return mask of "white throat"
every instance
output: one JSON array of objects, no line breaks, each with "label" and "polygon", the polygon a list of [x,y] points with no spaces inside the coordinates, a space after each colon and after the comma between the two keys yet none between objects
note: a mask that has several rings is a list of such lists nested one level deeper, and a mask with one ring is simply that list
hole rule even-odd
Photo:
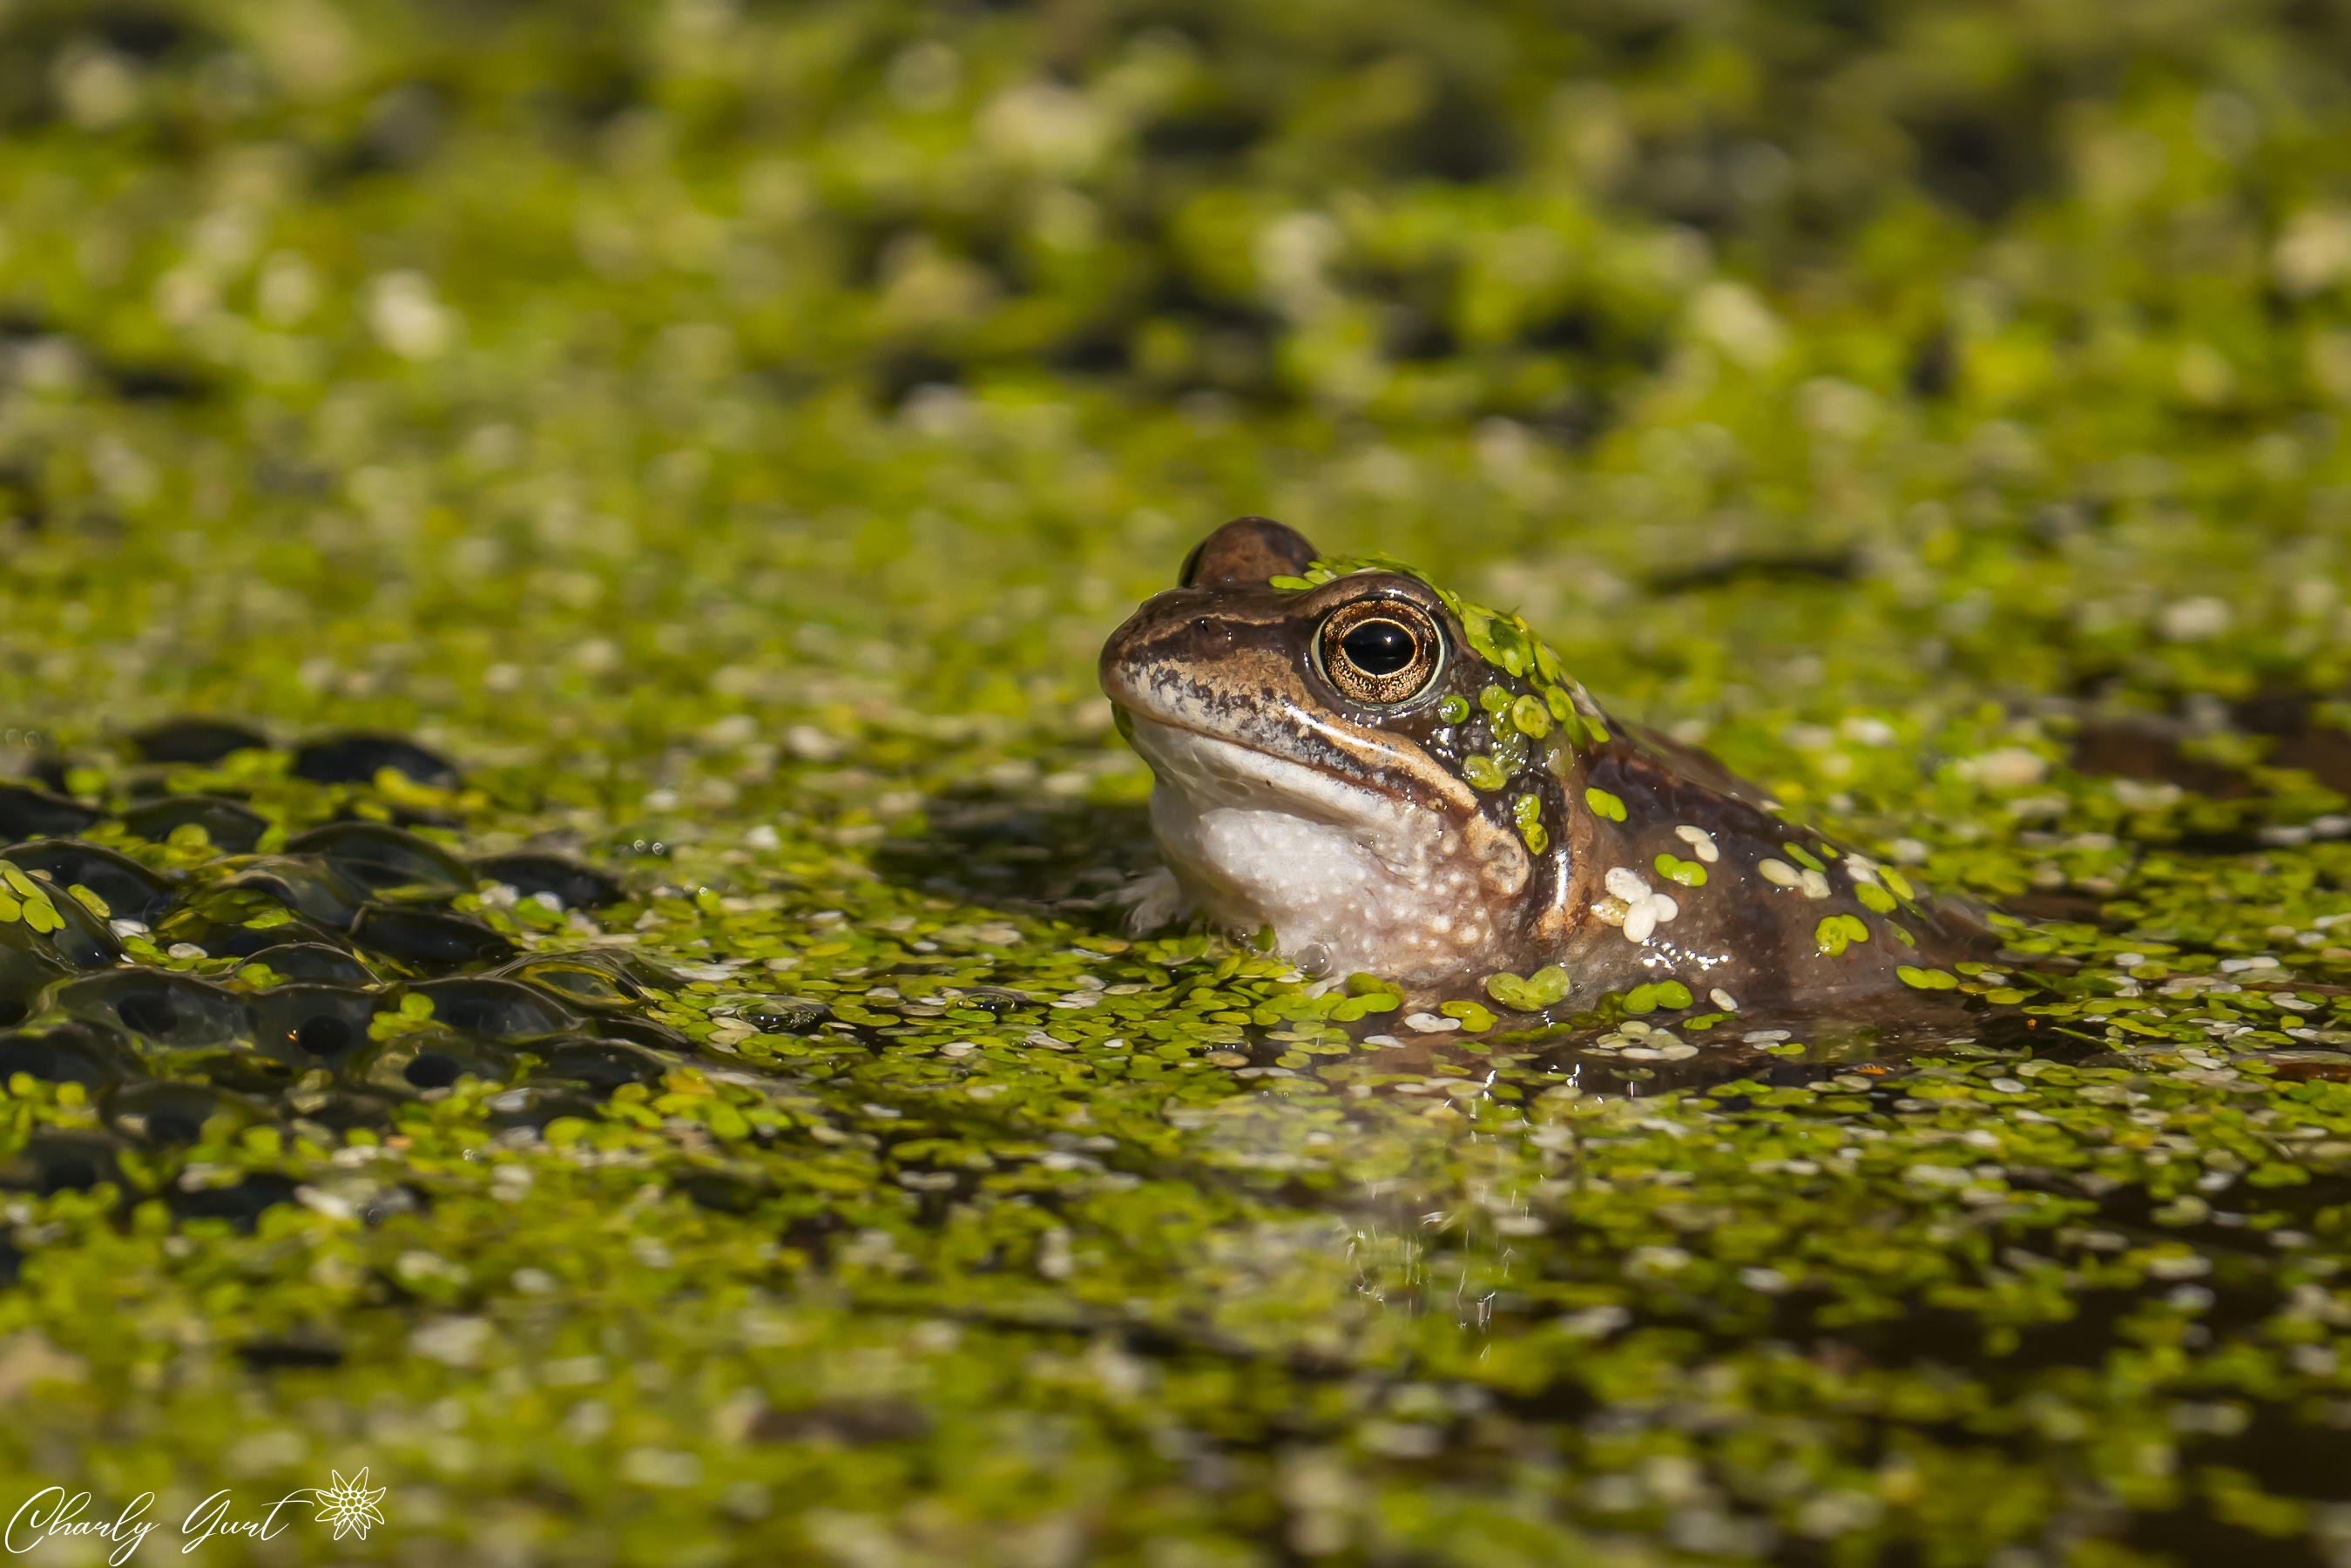
[{"label": "white throat", "polygon": [[1496,894],[1460,828],[1449,817],[1285,758],[1135,716],[1133,743],[1155,773],[1150,815],[1163,854],[1190,903],[1223,928],[1244,933],[1270,925],[1281,953],[1311,971],[1342,976],[1360,969],[1409,983],[1433,983],[1489,962],[1499,967]]}]

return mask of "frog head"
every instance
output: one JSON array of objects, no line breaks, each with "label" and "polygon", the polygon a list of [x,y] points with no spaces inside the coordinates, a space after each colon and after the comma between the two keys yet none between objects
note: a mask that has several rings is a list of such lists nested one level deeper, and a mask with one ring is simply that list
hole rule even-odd
[{"label": "frog head", "polygon": [[1123,731],[1155,773],[1151,819],[1169,869],[1189,903],[1225,928],[1272,931],[1280,949],[1310,972],[1372,971],[1414,985],[1510,968],[1562,936],[1577,824],[1568,793],[1579,742],[1604,736],[1598,711],[1521,622],[1472,607],[1408,568],[1381,558],[1326,559],[1299,533],[1270,519],[1246,517],[1222,526],[1186,559],[1177,587],[1149,599],[1106,643],[1099,670]]}]

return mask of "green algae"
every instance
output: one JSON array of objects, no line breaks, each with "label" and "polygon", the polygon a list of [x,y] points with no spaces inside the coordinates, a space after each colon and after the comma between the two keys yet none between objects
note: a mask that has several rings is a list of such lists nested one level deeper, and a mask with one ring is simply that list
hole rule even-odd
[{"label": "green algae", "polygon": [[[218,1487],[256,1499],[368,1468],[388,1522],[363,1543],[303,1523],[264,1552],[214,1540],[208,1561],[1058,1563],[1915,1561],[2018,1567],[2341,1554],[2351,1170],[2351,849],[2339,839],[2347,337],[2334,24],[2253,9],[2215,17],[1947,6],[1835,36],[1774,6],[1676,22],[1602,6],[1577,30],[1457,8],[975,11],[278,5],[12,11],[1,99],[1,768],[114,812],[153,792],[232,800],[262,854],[339,816],[408,821],[468,855],[559,847],[619,873],[626,897],[593,911],[470,886],[450,905],[528,952],[637,953],[668,972],[641,1016],[694,1041],[692,1056],[549,1115],[510,1058],[341,1129],[303,1113],[308,1079],[240,1088],[193,1055],[167,1077],[209,1095],[185,1142],[129,1140],[111,1091],[19,1073],[0,1105],[11,1284],[0,1292],[0,1502],[58,1483],[177,1521]],[[1538,674],[1565,735],[1564,671],[1883,862],[2018,911],[1999,961],[1904,977],[1964,1009],[1921,1053],[1829,1018],[1763,1028],[1685,995],[1622,998],[1594,1054],[1507,1036],[1471,1001],[1413,1022],[1375,976],[1321,993],[1270,957],[1195,933],[1126,936],[1109,897],[1141,865],[1141,774],[1091,685],[1100,637],[1217,519],[1263,510],[1333,547],[1442,563],[1499,665]],[[303,779],[286,743],[346,726],[401,730],[460,762],[462,778]],[[113,817],[94,840],[206,888],[228,869],[219,813],[142,838]],[[134,756],[131,732],[182,710],[240,717],[266,743],[197,765]],[[74,918],[39,879],[1,872],[0,974]],[[280,978],[268,961],[131,936],[138,960],[246,998]],[[446,1038],[414,989],[366,1014],[371,1049]],[[209,934],[283,914],[225,894],[198,911]]]}]

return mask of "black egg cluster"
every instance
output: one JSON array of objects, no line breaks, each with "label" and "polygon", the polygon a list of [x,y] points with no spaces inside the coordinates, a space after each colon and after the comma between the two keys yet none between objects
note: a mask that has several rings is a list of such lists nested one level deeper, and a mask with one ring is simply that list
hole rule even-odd
[{"label": "black egg cluster", "polygon": [[[0,1186],[47,1191],[116,1178],[125,1149],[189,1145],[224,1127],[268,1124],[324,1136],[388,1122],[398,1103],[433,1096],[467,1076],[508,1086],[493,1102],[496,1125],[538,1127],[558,1116],[585,1113],[624,1083],[653,1083],[695,1053],[688,1037],[644,1015],[680,979],[639,955],[610,947],[537,954],[451,904],[487,881],[552,897],[565,909],[606,907],[624,895],[610,874],[560,855],[520,852],[465,861],[405,828],[361,817],[329,821],[256,853],[269,823],[243,801],[161,791],[165,772],[266,742],[236,726],[184,720],[134,737],[121,807],[110,812],[58,792],[64,775],[0,784],[0,889],[34,887],[57,916],[0,920],[0,1084],[16,1075],[81,1086],[100,1114],[99,1131],[45,1133],[0,1169]],[[387,767],[419,783],[455,784],[454,768],[400,737],[343,735],[300,747],[290,770],[317,783],[368,785]],[[161,871],[134,855],[81,837],[111,820],[131,838],[160,841],[194,823],[224,854],[189,873]],[[136,961],[128,944],[152,955],[199,948],[206,959],[237,961],[205,977]],[[241,1211],[268,1193],[209,1197],[200,1191],[174,1196],[181,1208]]]}]

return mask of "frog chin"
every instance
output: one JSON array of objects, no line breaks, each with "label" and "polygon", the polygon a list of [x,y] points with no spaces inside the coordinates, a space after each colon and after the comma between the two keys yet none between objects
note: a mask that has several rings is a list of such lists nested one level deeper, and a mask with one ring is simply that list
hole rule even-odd
[{"label": "frog chin", "polygon": [[1412,985],[1434,985],[1467,972],[1504,968],[1510,900],[1528,882],[1528,862],[1518,844],[1473,814],[1465,821],[1299,761],[1137,716],[1132,741],[1155,774],[1150,815],[1162,852],[1190,904],[1226,929],[1249,933],[1270,926],[1281,953],[1321,974],[1369,972]]}]

